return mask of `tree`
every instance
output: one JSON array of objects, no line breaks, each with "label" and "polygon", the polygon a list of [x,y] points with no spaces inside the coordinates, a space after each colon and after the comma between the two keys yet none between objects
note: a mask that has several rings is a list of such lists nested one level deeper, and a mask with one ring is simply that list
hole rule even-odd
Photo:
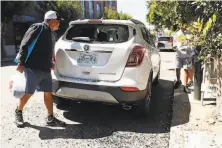
[{"label": "tree", "polygon": [[56,11],[57,10],[56,1],[38,1],[38,6],[37,4],[35,9],[37,9],[35,10],[39,12],[42,18],[44,18],[44,14],[48,11],[51,10],[55,10]]},{"label": "tree", "polygon": [[2,54],[2,58],[4,55],[4,44],[6,24],[8,21],[12,19],[15,14],[21,14],[26,11],[32,10],[34,9],[39,12],[41,17],[44,18],[44,15],[46,11],[52,10],[57,11],[60,15],[60,16],[64,18],[64,21],[61,22],[61,26],[59,32],[58,30],[58,35],[60,35],[64,33],[64,32],[67,28],[70,21],[75,20],[81,17],[82,15],[82,6],[80,2],[81,1],[65,1],[59,0],[57,1],[37,1],[39,2],[31,1],[1,1],[1,11],[2,15],[1,20],[1,42],[2,42],[1,46]]},{"label": "tree", "polygon": [[164,27],[170,28],[174,26],[172,25],[179,23],[177,22],[177,18],[176,11],[178,6],[178,2],[174,1],[168,1],[170,2],[164,1],[158,1],[150,0],[152,1],[148,2],[149,11],[147,15],[147,21],[152,24],[155,25],[156,29],[158,29]]},{"label": "tree", "polygon": [[29,10],[34,8],[35,2],[25,1],[1,1],[1,15],[2,13],[1,22],[1,53],[2,51],[1,57],[3,58],[4,56],[5,34],[6,25],[5,25],[10,19],[11,21],[14,15],[15,14],[19,14],[25,11],[25,10]]},{"label": "tree", "polygon": [[127,20],[133,17],[131,17],[131,16],[122,12],[120,12],[120,13],[115,10],[114,8],[110,7],[105,7],[105,12],[104,10],[103,18],[108,19],[114,19],[123,20]]},{"label": "tree", "polygon": [[119,15],[120,20],[127,20],[133,18],[131,16],[122,12],[120,12]]},{"label": "tree", "polygon": [[156,26],[157,30],[159,28],[165,27],[172,30],[178,30],[178,27],[181,26],[185,27],[192,32],[193,35],[192,38],[194,42],[194,45],[202,47],[200,58],[204,58],[208,54],[219,54],[218,52],[222,44],[221,40],[222,8],[222,2],[218,1],[161,1],[155,1],[153,0],[148,2],[149,11],[147,15],[147,21]]},{"label": "tree", "polygon": [[147,17],[147,21],[154,25],[158,28],[165,27],[172,30],[177,30],[179,25],[183,24],[185,22],[189,23],[195,20],[197,20],[198,17],[203,15],[203,10],[196,4],[194,4],[194,1],[158,1],[150,0],[152,1],[148,1],[149,13],[148,11]]},{"label": "tree", "polygon": [[19,14],[25,11],[25,10],[29,10],[34,8],[35,2],[19,1],[1,1],[1,12],[2,16],[1,18],[1,22],[4,23],[11,19],[12,19],[14,14]]},{"label": "tree", "polygon": [[80,1],[67,1],[59,0],[57,1],[40,1],[38,4],[37,10],[44,16],[45,12],[52,10],[57,11],[60,16],[60,17],[64,18],[64,21],[61,22],[59,31],[57,31],[58,35],[59,36],[60,36],[64,33],[68,26],[70,21],[72,21],[78,19],[82,16],[82,6]]},{"label": "tree", "polygon": [[193,22],[192,26],[191,27],[191,32],[193,33],[194,37],[194,44],[201,47],[202,48],[201,53],[199,58],[202,60],[209,55],[214,57],[221,54],[222,52],[222,31],[221,27],[222,23],[222,2],[217,1],[205,2],[200,2],[196,1],[198,2],[193,2],[192,4],[197,6],[197,11],[202,11],[202,15],[198,17],[198,20]]},{"label": "tree", "polygon": [[64,1],[60,0],[56,2],[57,10],[59,14],[63,19],[64,17],[64,21],[62,21],[60,25],[60,29],[58,33],[60,35],[64,33],[68,26],[70,21],[77,20],[77,19],[81,18],[82,14],[82,6],[80,1]]}]

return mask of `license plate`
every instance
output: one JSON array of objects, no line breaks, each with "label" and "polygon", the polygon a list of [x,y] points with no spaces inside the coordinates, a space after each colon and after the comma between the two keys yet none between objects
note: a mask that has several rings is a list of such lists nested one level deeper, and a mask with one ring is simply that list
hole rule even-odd
[{"label": "license plate", "polygon": [[88,54],[83,53],[85,54],[80,54],[80,55],[77,62],[80,64],[96,64],[97,62],[97,55],[95,54],[90,54],[86,53]]}]

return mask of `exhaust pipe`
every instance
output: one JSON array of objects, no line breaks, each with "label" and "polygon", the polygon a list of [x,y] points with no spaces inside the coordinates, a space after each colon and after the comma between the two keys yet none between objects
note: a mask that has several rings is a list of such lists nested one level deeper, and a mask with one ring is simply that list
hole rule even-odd
[{"label": "exhaust pipe", "polygon": [[132,106],[124,104],[122,105],[124,110],[131,110],[132,108]]}]

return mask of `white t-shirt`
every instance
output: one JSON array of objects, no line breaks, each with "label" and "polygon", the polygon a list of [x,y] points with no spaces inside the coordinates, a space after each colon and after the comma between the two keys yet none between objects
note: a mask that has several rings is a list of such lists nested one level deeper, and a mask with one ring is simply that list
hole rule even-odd
[{"label": "white t-shirt", "polygon": [[185,58],[192,57],[194,54],[194,48],[191,43],[190,38],[191,40],[191,35],[188,31],[184,31],[180,30],[178,32],[177,31],[173,37],[174,39],[173,45],[176,46],[176,56],[180,58]]}]

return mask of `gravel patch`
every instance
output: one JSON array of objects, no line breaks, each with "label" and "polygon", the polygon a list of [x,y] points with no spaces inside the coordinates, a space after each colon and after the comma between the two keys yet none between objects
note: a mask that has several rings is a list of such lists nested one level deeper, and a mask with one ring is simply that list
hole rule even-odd
[{"label": "gravel patch", "polygon": [[59,119],[64,120],[68,124],[66,128],[50,127],[45,126],[45,120],[46,114],[43,99],[43,93],[36,93],[29,101],[23,113],[24,115],[24,119],[27,123],[25,128],[17,128],[14,124],[14,112],[16,105],[16,100],[12,98],[8,89],[6,86],[10,75],[6,73],[12,73],[15,67],[2,67],[2,78],[1,89],[2,93],[1,114],[1,143],[2,148],[28,148],[33,147],[40,148],[61,148],[59,147],[68,148],[72,147],[79,148],[135,148],[166,148],[169,144],[169,133],[172,109],[173,90],[173,86],[172,82],[165,80],[161,80],[160,84],[153,88],[153,94],[151,111],[152,115],[148,118],[140,118],[136,116],[133,111],[124,111],[121,106],[111,106],[94,103],[77,103],[71,100],[67,105],[54,104],[54,109]]}]

